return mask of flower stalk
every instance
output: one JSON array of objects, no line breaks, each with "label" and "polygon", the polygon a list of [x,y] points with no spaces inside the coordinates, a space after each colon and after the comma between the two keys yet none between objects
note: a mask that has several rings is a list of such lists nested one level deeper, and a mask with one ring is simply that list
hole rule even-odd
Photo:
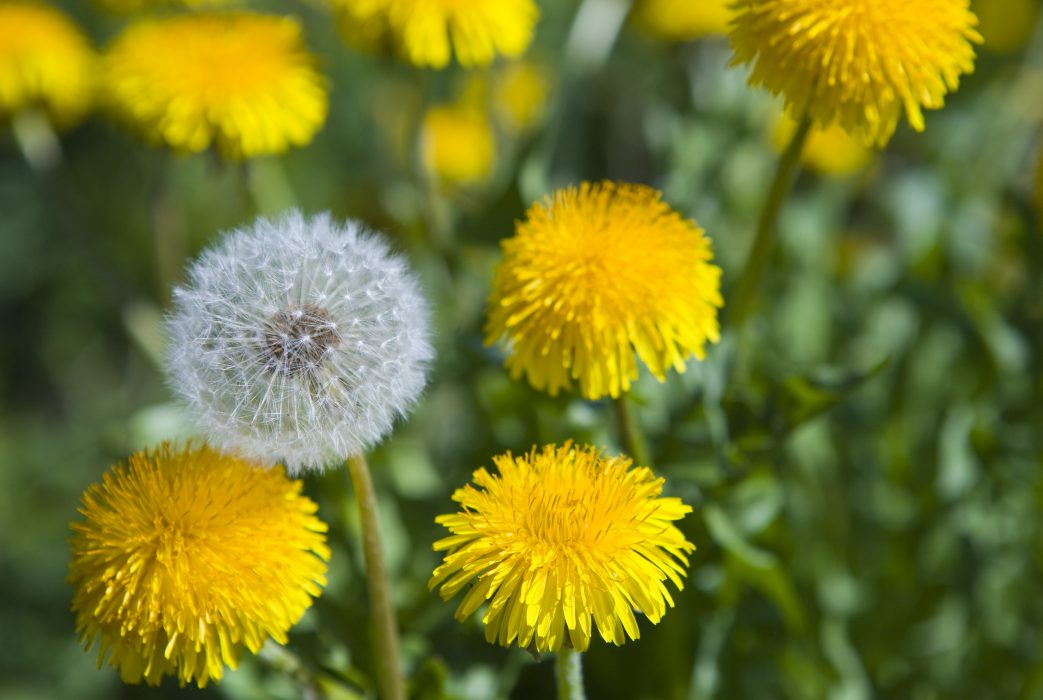
[{"label": "flower stalk", "polygon": [[734,327],[740,328],[751,311],[768,261],[774,249],[778,216],[785,201],[790,192],[799,167],[802,152],[812,125],[811,117],[806,112],[799,122],[791,140],[780,160],[776,174],[760,216],[754,241],[745,267],[740,277],[730,304],[731,322]]},{"label": "flower stalk", "polygon": [[613,399],[612,404],[619,439],[623,448],[634,460],[638,466],[652,467],[650,450],[639,421],[635,415],[629,395],[624,393]]},{"label": "flower stalk", "polygon": [[557,654],[556,662],[557,700],[585,700],[585,694],[582,675],[582,662],[581,653],[570,647],[564,646]]},{"label": "flower stalk", "polygon": [[391,584],[383,552],[378,517],[377,501],[367,462],[361,454],[349,458],[347,464],[355,493],[361,521],[363,550],[366,568],[380,692],[380,697],[385,700],[405,700],[405,690],[401,669],[397,625],[391,595]]}]

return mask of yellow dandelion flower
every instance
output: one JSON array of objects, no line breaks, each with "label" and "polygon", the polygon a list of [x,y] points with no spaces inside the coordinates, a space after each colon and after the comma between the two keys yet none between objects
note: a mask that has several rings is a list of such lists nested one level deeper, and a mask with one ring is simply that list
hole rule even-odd
[{"label": "yellow dandelion flower", "polygon": [[980,32],[984,39],[984,48],[994,53],[1012,53],[1023,49],[1030,39],[1038,18],[1040,7],[1038,0],[975,0],[973,8],[980,21]]},{"label": "yellow dandelion flower", "polygon": [[971,42],[980,42],[975,15],[968,9],[968,0],[741,0],[731,34],[736,63],[752,63],[751,84],[763,85],[775,94],[784,94],[789,112],[797,120],[806,113],[821,126],[835,122],[848,131],[859,136],[869,145],[885,146],[903,113],[915,130],[924,130],[923,109],[941,109],[946,94],[958,88],[960,75],[973,72],[975,53]]},{"label": "yellow dandelion flower", "polygon": [[285,644],[289,628],[298,621],[324,586],[329,550],[325,543],[326,525],[314,516],[318,506],[301,494],[302,482],[289,480],[281,468],[263,469],[248,461],[219,454],[206,447],[177,450],[166,443],[157,450],[137,453],[124,465],[118,465],[84,493],[80,510],[85,521],[74,524],[69,580],[75,589],[73,605],[81,637],[88,649],[99,640],[99,667],[106,656],[125,682],[157,685],[164,675],[177,675],[182,686],[194,680],[200,687],[220,679],[225,665],[235,669],[243,647],[256,653],[268,637]]},{"label": "yellow dandelion flower", "polygon": [[645,467],[632,468],[629,457],[604,457],[593,447],[576,447],[568,443],[561,447],[549,446],[517,458],[509,454],[493,458],[497,473],[491,475],[484,467],[473,473],[474,486],[468,484],[453,494],[462,511],[435,519],[452,533],[434,544],[434,550],[446,552],[443,563],[435,569],[428,586],[447,601],[473,582],[457,609],[456,618],[462,621],[488,602],[483,619],[488,642],[503,645],[535,646],[536,651],[558,651],[567,639],[576,651],[588,649],[595,624],[603,640],[618,645],[641,634],[634,614],[636,610],[657,624],[673,601],[665,582],[669,579],[680,591],[689,555],[695,548],[674,524],[692,510],[678,498],[661,498],[664,481]]},{"label": "yellow dandelion flower", "polygon": [[456,185],[468,185],[478,183],[490,176],[495,160],[495,138],[491,122],[484,111],[464,106],[441,106],[429,109],[423,118],[420,143],[422,161],[427,171],[443,182]]},{"label": "yellow dandelion flower", "polygon": [[495,274],[486,329],[487,344],[506,337],[508,349],[507,367],[515,379],[524,373],[534,387],[555,394],[578,379],[583,396],[592,399],[624,393],[639,374],[635,354],[661,382],[670,367],[682,373],[689,356],[704,357],[704,344],[719,339],[717,309],[723,304],[720,292],[720,269],[712,264],[711,243],[694,221],[683,218],[662,201],[660,193],[646,186],[605,182],[568,188],[529,208],[526,220],[518,224],[515,236],[503,242],[504,257]]},{"label": "yellow dandelion flower", "polygon": [[2,2],[0,6],[0,119],[28,109],[42,109],[55,126],[68,126],[82,118],[91,106],[95,85],[96,57],[85,35],[66,15],[46,5],[27,2]]},{"label": "yellow dandelion flower", "polygon": [[550,83],[544,70],[531,62],[517,61],[508,65],[496,77],[492,92],[492,100],[500,120],[505,128],[515,134],[524,133],[539,123],[545,113],[550,89]]},{"label": "yellow dandelion flower", "polygon": [[107,98],[116,113],[143,132],[147,138],[181,151],[198,152],[214,147],[225,158],[236,159],[284,152],[291,146],[306,146],[325,121],[328,104],[326,81],[315,68],[316,59],[305,48],[300,25],[292,19],[239,12],[180,16],[157,21],[145,20],[131,26],[111,47],[106,57]]},{"label": "yellow dandelion flower", "polygon": [[636,0],[632,14],[632,19],[637,27],[652,36],[667,41],[687,41],[713,35],[726,35],[734,13],[732,0]]},{"label": "yellow dandelion flower", "polygon": [[414,65],[440,69],[448,66],[454,53],[460,65],[468,67],[489,65],[497,56],[516,57],[525,52],[532,40],[539,11],[534,0],[333,0],[341,15],[342,22],[386,28],[405,57]]},{"label": "yellow dandelion flower", "polygon": [[[803,148],[801,161],[813,171],[821,175],[842,176],[853,174],[865,168],[872,159],[874,151],[865,145],[862,140],[853,136],[836,124],[825,126],[814,126],[809,132]],[[773,146],[781,153],[790,142],[797,128],[797,123],[787,115],[781,115],[773,131]]]}]

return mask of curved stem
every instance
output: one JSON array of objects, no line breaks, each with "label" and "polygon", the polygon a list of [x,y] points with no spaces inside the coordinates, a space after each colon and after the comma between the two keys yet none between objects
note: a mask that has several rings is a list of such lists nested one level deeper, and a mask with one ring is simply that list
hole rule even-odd
[{"label": "curved stem", "polygon": [[582,674],[582,661],[580,653],[570,647],[562,647],[557,654],[556,662],[557,700],[585,700],[585,695]]},{"label": "curved stem", "polygon": [[405,690],[401,670],[396,619],[391,597],[390,581],[383,553],[378,521],[377,502],[368,466],[364,457],[359,455],[348,459],[348,468],[353,484],[360,515],[364,555],[366,567],[381,698],[385,700],[405,700]]},{"label": "curved stem", "polygon": [[763,273],[774,247],[776,226],[779,213],[790,191],[799,167],[801,154],[812,124],[810,115],[804,114],[788,146],[781,157],[776,174],[759,219],[755,238],[745,268],[740,277],[730,304],[731,324],[737,328],[741,326],[749,314],[756,296]]},{"label": "curved stem", "polygon": [[643,432],[639,422],[634,414],[630,399],[627,394],[622,394],[612,400],[618,435],[623,448],[634,460],[637,466],[652,467],[651,455]]}]

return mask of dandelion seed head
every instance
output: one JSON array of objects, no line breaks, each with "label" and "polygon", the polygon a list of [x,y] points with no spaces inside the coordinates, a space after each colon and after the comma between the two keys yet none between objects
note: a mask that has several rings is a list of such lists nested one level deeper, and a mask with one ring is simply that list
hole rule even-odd
[{"label": "dandelion seed head", "polygon": [[391,253],[384,241],[352,221],[340,225],[324,214],[308,218],[296,211],[276,220],[258,219],[252,226],[231,232],[190,267],[187,284],[175,291],[175,309],[168,321],[170,348],[167,362],[171,386],[184,399],[200,430],[217,446],[269,463],[282,459],[293,474],[305,467],[319,468],[362,452],[381,440],[391,429],[396,417],[404,415],[422,393],[433,352],[429,338],[429,309],[404,259]]}]

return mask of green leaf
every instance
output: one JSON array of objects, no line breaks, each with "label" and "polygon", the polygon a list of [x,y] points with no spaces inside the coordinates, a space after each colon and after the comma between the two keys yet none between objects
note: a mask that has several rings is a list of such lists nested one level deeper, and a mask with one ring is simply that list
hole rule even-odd
[{"label": "green leaf", "polygon": [[774,413],[781,417],[781,424],[777,426],[777,434],[783,436],[832,409],[847,400],[854,393],[868,382],[882,373],[890,365],[890,358],[886,358],[867,371],[845,373],[838,377],[826,379],[797,376],[790,376],[784,380],[777,397]]},{"label": "green leaf", "polygon": [[[794,634],[802,634],[806,626],[804,610],[790,578],[782,568],[776,555],[749,542],[722,508],[711,504],[704,509],[703,513],[705,521],[712,537],[727,553],[726,566],[729,577],[745,583],[758,590],[775,604],[781,612],[787,628]],[[726,585],[723,589],[725,595],[734,594]]]}]

